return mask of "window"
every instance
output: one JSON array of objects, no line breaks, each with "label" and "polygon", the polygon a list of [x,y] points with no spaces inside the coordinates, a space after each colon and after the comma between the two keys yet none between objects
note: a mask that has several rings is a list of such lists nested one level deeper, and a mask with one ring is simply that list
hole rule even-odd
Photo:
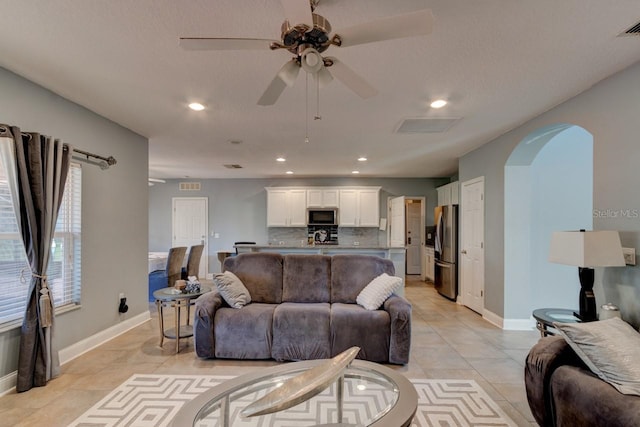
[{"label": "window", "polygon": [[[62,202],[51,247],[51,254],[47,271],[48,283],[51,290],[54,306],[57,312],[80,304],[81,276],[81,167],[77,164],[71,164],[67,178]],[[28,290],[31,278],[30,270],[21,238],[18,229],[9,188],[4,167],[0,161],[0,290],[2,294],[0,301],[0,328],[5,329],[21,324],[25,310]]]}]

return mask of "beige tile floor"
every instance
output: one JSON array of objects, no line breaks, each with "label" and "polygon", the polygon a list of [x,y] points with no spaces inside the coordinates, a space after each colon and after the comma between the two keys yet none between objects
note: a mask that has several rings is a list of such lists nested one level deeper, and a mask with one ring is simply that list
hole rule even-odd
[{"label": "beige tile floor", "polygon": [[[412,346],[409,365],[392,367],[410,378],[451,378],[474,379],[520,427],[535,425],[527,404],[523,380],[524,359],[529,349],[539,338],[538,332],[504,331],[486,322],[477,314],[438,295],[433,286],[415,279],[407,278],[406,295],[413,305]],[[183,340],[179,354],[175,354],[174,340],[165,340],[164,348],[158,348],[159,338],[157,315],[152,307],[152,320],[145,323],[62,366],[62,375],[49,383],[46,387],[36,388],[21,394],[11,393],[0,398],[0,426],[65,426],[134,373],[156,373],[160,374],[195,373],[229,375],[242,374],[277,363],[268,361],[202,360],[195,356],[191,339]]]}]

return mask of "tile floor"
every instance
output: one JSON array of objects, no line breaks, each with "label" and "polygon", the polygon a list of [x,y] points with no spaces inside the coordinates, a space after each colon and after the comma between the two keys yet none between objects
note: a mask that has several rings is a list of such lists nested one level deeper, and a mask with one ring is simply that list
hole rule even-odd
[{"label": "tile floor", "polygon": [[[504,331],[483,320],[479,315],[438,295],[432,285],[408,277],[405,294],[413,306],[412,345],[410,363],[405,366],[390,366],[410,378],[455,378],[474,379],[503,409],[520,426],[535,426],[526,401],[523,379],[524,360],[529,348],[540,338],[537,331]],[[23,394],[10,393],[0,398],[0,426],[65,426],[133,374],[138,373],[174,374],[179,373],[200,373],[225,375],[246,373],[264,366],[272,366],[276,362],[266,361],[203,360],[195,357],[191,338],[183,341],[179,355],[174,353],[174,340],[165,340],[164,348],[159,348],[157,313],[153,307],[151,320],[81,356],[62,366],[62,375],[49,383],[46,387],[35,388]]]}]

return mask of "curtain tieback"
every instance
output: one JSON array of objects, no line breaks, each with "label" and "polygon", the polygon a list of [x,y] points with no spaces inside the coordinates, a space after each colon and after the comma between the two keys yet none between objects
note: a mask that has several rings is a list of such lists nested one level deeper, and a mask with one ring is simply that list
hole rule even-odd
[{"label": "curtain tieback", "polygon": [[[47,275],[40,275],[31,270],[31,276],[42,279],[39,300],[39,318],[41,327],[48,327],[52,326],[53,314],[52,303],[50,295],[50,290],[48,286],[47,279]],[[21,281],[25,282],[24,275],[25,268],[21,272]]]}]

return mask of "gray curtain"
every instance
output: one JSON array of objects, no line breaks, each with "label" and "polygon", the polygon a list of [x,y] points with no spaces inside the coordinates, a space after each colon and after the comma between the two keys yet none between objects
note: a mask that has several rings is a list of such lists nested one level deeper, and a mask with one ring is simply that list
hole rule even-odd
[{"label": "gray curtain", "polygon": [[[54,327],[53,302],[47,282],[46,273],[50,255],[50,250],[71,158],[72,148],[64,145],[61,141],[36,133],[21,132],[19,128],[0,124],[0,137],[5,145],[5,149],[0,150],[5,165],[12,161],[6,157],[14,156],[15,172],[14,181],[9,183],[18,218],[19,229],[22,237],[32,277],[28,293],[27,305],[21,331],[18,374],[16,390],[21,393],[35,386],[44,386],[50,379],[59,375],[59,364],[57,352],[52,343]],[[7,139],[13,140],[14,150],[6,149]]]}]

